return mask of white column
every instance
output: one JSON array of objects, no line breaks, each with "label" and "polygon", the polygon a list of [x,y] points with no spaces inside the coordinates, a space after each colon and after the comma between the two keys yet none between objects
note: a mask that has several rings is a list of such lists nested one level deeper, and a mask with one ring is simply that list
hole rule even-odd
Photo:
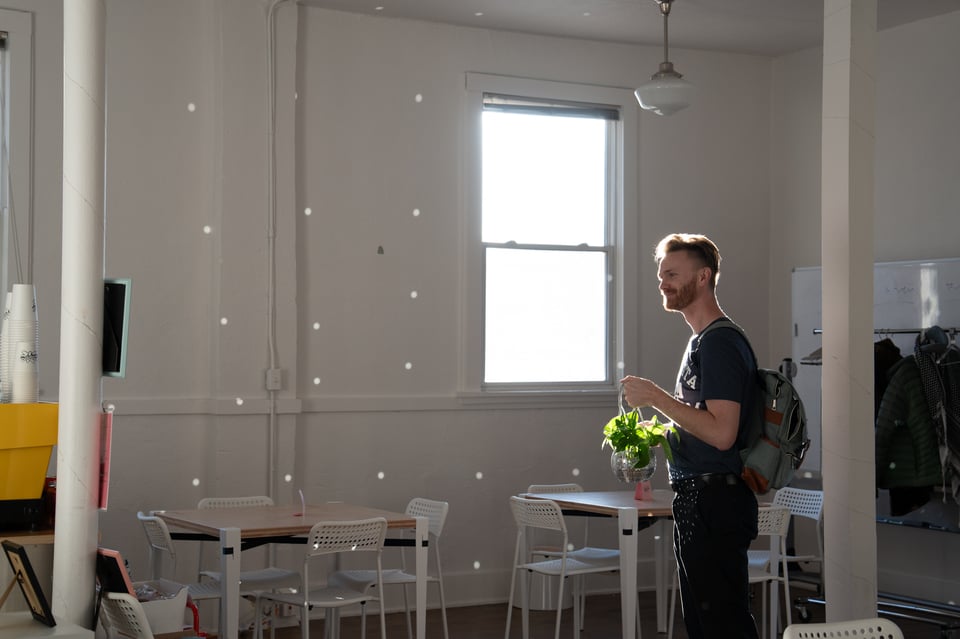
[{"label": "white column", "polygon": [[877,595],[873,394],[873,307],[874,79],[877,0],[824,0],[822,151],[823,370],[822,379],[822,467],[825,498],[824,511],[826,616],[828,621],[875,616]]},{"label": "white column", "polygon": [[53,608],[54,616],[89,628],[92,620],[98,522],[99,422],[101,398],[101,358],[104,252],[105,4],[104,0],[70,0],[63,3],[64,49],[63,106],[63,192],[59,407],[58,474],[53,583]]}]

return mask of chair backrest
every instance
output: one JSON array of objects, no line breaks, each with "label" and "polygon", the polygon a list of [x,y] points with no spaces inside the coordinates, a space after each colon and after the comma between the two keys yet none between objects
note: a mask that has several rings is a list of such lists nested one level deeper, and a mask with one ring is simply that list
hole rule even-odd
[{"label": "chair backrest", "polygon": [[382,565],[381,560],[387,528],[386,519],[379,517],[367,519],[346,521],[325,521],[314,524],[307,537],[306,553],[301,574],[302,590],[305,600],[309,599],[310,581],[309,567],[312,560],[328,555],[344,553],[367,552],[376,553],[376,560],[379,592],[382,586]]},{"label": "chair backrest", "polygon": [[560,508],[556,502],[544,499],[530,499],[512,496],[510,500],[511,509],[518,527],[530,527],[562,532],[564,539],[564,548],[566,545],[566,536],[567,532],[562,512]]},{"label": "chair backrest", "polygon": [[127,593],[105,592],[101,604],[101,616],[105,618],[105,625],[114,633],[133,639],[155,639],[141,604],[135,597]]},{"label": "chair backrest", "polygon": [[788,508],[777,506],[761,507],[758,511],[758,536],[778,536],[784,539],[788,533],[791,514]]},{"label": "chair backrest", "polygon": [[411,500],[408,504],[406,510],[407,515],[418,517],[424,517],[429,520],[429,534],[438,539],[441,535],[449,508],[448,502],[438,501],[418,497]]},{"label": "chair backrest", "polygon": [[[532,484],[528,486],[526,493],[583,493],[583,487],[576,483],[562,483],[560,484]],[[578,526],[572,530],[568,529],[568,535],[573,536],[577,535],[577,530],[582,530],[582,545],[587,547],[589,532],[589,518],[576,518],[579,520],[574,526]],[[572,544],[568,544],[568,550],[573,550]],[[550,546],[546,546],[549,550],[553,550]]]},{"label": "chair backrest", "polygon": [[157,571],[156,552],[166,552],[172,561],[175,572],[176,560],[176,552],[166,522],[154,515],[148,515],[138,511],[137,516],[143,527],[150,549],[150,570],[151,578],[156,579],[158,576]]},{"label": "chair backrest", "polygon": [[306,551],[308,557],[347,552],[382,552],[387,528],[387,521],[381,517],[367,519],[346,521],[327,521],[314,524],[308,535]]},{"label": "chair backrest", "polygon": [[240,497],[209,497],[201,499],[198,503],[197,509],[220,508],[254,507],[257,506],[274,506],[274,500],[268,496],[242,496]]},{"label": "chair backrest", "polygon": [[583,492],[583,488],[579,484],[573,483],[564,483],[562,484],[531,484],[527,489],[527,493],[575,493]]},{"label": "chair backrest", "polygon": [[822,490],[811,490],[787,487],[777,490],[773,500],[773,505],[782,506],[788,508],[793,516],[804,517],[817,521],[821,519],[824,495]]},{"label": "chair backrest", "polygon": [[903,639],[904,635],[898,626],[893,622],[884,618],[872,618],[868,619],[835,622],[796,624],[787,627],[783,635],[783,639],[838,639],[852,637],[859,639]]},{"label": "chair backrest", "polygon": [[767,570],[770,577],[780,580],[784,578],[787,570],[786,559],[786,538],[789,530],[791,514],[788,508],[777,506],[758,508],[758,536],[766,536],[771,538],[770,545],[771,560],[767,566]]}]

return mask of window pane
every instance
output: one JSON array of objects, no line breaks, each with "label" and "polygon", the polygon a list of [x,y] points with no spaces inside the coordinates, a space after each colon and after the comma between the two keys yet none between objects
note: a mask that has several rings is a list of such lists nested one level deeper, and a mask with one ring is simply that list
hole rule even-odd
[{"label": "window pane", "polygon": [[607,381],[606,268],[606,253],[598,251],[571,251],[488,248],[486,252],[485,341],[485,383]]},{"label": "window pane", "polygon": [[605,242],[606,137],[607,121],[600,119],[538,115],[484,111],[482,123],[482,241],[493,243],[515,242],[529,244],[578,245],[603,246]]}]

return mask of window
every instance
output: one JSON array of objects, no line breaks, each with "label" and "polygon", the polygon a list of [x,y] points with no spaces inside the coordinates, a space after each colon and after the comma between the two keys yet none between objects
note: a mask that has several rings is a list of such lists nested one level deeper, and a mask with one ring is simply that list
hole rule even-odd
[{"label": "window", "polygon": [[625,141],[633,126],[635,111],[632,94],[625,90],[469,74],[467,83],[479,127],[473,179],[468,257],[468,325],[467,387],[479,391],[610,389],[614,385],[623,351],[622,321],[625,298],[623,288],[624,189]]},{"label": "window", "polygon": [[8,292],[14,283],[32,281],[30,252],[32,201],[32,167],[33,120],[32,105],[33,85],[32,40],[33,34],[32,13],[5,9],[0,9],[0,133],[0,290]]}]

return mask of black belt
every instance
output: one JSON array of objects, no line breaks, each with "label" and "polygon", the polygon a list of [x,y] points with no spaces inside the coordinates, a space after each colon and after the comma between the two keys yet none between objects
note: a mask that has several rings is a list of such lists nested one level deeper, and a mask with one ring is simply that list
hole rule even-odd
[{"label": "black belt", "polygon": [[708,486],[715,485],[736,486],[741,483],[740,477],[732,473],[708,473],[683,479],[671,483],[671,487],[677,494],[686,494],[698,491]]}]

